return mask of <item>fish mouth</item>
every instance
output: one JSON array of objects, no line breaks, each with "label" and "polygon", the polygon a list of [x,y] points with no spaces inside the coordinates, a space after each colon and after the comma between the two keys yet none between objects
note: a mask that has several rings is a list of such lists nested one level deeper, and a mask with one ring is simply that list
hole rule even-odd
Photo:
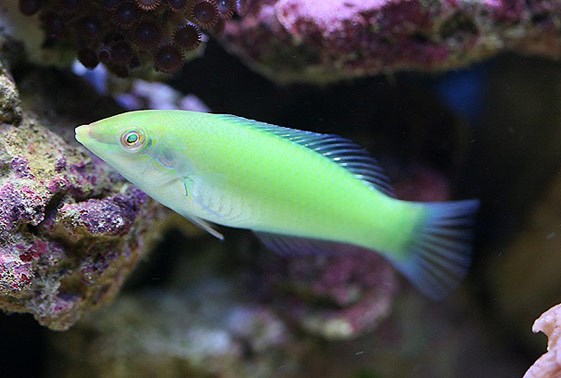
[{"label": "fish mouth", "polygon": [[78,142],[85,145],[86,142],[89,137],[89,125],[81,125],[75,129],[75,137]]}]

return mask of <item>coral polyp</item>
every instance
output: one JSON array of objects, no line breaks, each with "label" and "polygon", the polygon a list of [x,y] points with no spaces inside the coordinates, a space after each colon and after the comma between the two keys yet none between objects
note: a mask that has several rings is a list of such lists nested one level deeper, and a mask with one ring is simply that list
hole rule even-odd
[{"label": "coral polyp", "polygon": [[133,33],[133,40],[136,45],[140,48],[149,49],[157,46],[162,38],[162,31],[161,27],[151,22],[147,21],[143,21],[135,26]]},{"label": "coral polyp", "polygon": [[186,11],[189,4],[189,0],[167,0],[167,4],[172,11],[177,12],[184,12]]},{"label": "coral polyp", "polygon": [[195,24],[188,23],[178,27],[173,36],[173,41],[175,45],[187,51],[193,50],[197,48],[200,44],[201,38],[201,33],[199,29]]},{"label": "coral polyp", "polygon": [[121,28],[126,29],[132,26],[138,18],[140,12],[136,6],[131,2],[124,2],[116,8],[113,15],[113,19],[116,25]]},{"label": "coral polyp", "polygon": [[219,13],[221,17],[226,19],[232,17],[235,12],[236,6],[236,1],[234,0],[218,0],[217,3],[217,8]]},{"label": "coral polyp", "polygon": [[196,49],[203,43],[203,30],[214,34],[219,33],[225,20],[232,16],[236,7],[236,2],[232,0],[47,0],[19,0],[19,11],[24,15],[37,17],[45,34],[44,48],[56,48],[75,49],[78,59],[86,68],[93,69],[100,63],[105,64],[110,71],[119,76],[129,76],[131,71],[153,67],[158,71],[171,74],[180,70],[187,57],[182,54]]},{"label": "coral polyp", "polygon": [[162,0],[137,0],[136,2],[137,6],[143,10],[147,11],[151,11],[156,9],[160,4]]},{"label": "coral polyp", "polygon": [[163,47],[159,49],[154,58],[155,69],[161,72],[168,73],[172,73],[178,70],[181,66],[183,58],[180,50],[176,47],[172,45],[168,45]]},{"label": "coral polyp", "polygon": [[77,29],[80,34],[82,38],[91,41],[100,40],[102,33],[102,25],[101,21],[98,17],[94,16],[87,16],[77,22]]},{"label": "coral polyp", "polygon": [[207,28],[214,26],[217,22],[219,18],[219,13],[217,5],[213,2],[209,0],[198,0],[192,5],[190,13],[191,18],[195,21],[195,23],[202,27]]}]

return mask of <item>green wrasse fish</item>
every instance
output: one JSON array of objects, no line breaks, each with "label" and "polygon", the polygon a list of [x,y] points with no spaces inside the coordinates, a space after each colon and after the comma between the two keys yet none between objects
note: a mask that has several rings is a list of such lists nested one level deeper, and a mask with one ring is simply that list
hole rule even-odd
[{"label": "green wrasse fish", "polygon": [[366,151],[349,140],[336,136],[292,129],[233,116],[185,111],[149,110],[129,112],[76,128],[77,140],[157,201],[172,209],[222,240],[222,235],[210,224],[215,224],[252,230],[271,249],[283,254],[334,253],[344,243],[366,248],[382,254],[404,274],[425,294],[436,299],[444,297],[465,274],[470,262],[471,225],[478,205],[478,200],[438,203],[425,203],[402,201],[393,197],[392,188],[379,165]]}]

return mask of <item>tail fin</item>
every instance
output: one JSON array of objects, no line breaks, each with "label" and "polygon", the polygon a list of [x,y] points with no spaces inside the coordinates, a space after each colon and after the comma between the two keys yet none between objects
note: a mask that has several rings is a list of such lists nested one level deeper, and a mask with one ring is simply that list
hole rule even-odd
[{"label": "tail fin", "polygon": [[427,213],[425,221],[417,231],[413,238],[410,248],[404,259],[393,261],[397,267],[422,293],[435,300],[442,299],[457,286],[466,273],[470,265],[472,250],[471,245],[473,237],[472,227],[479,204],[479,200],[466,200],[454,202],[425,204]]}]

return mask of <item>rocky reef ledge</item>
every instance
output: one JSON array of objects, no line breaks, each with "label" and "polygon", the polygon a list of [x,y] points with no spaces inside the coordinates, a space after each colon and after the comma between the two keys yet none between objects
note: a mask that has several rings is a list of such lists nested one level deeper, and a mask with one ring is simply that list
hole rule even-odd
[{"label": "rocky reef ledge", "polygon": [[[0,119],[0,308],[5,311],[30,313],[43,325],[56,330],[66,330],[86,313],[108,302],[117,294],[125,279],[147,250],[146,245],[164,211],[156,205],[140,190],[129,185],[100,162],[95,161],[73,143],[69,143],[60,135],[65,128],[64,120],[50,126],[59,130],[54,132],[31,114],[21,111],[19,94],[9,74],[0,65],[0,107],[2,111]],[[70,137],[73,128],[66,126],[66,134]]]},{"label": "rocky reef ledge", "polygon": [[229,20],[221,38],[225,46],[257,70],[277,82],[330,82],[346,78],[407,70],[448,70],[505,51],[554,57],[561,57],[561,1],[557,0],[342,0],[323,1],[308,0],[246,0],[241,10],[242,17],[236,20]]}]

